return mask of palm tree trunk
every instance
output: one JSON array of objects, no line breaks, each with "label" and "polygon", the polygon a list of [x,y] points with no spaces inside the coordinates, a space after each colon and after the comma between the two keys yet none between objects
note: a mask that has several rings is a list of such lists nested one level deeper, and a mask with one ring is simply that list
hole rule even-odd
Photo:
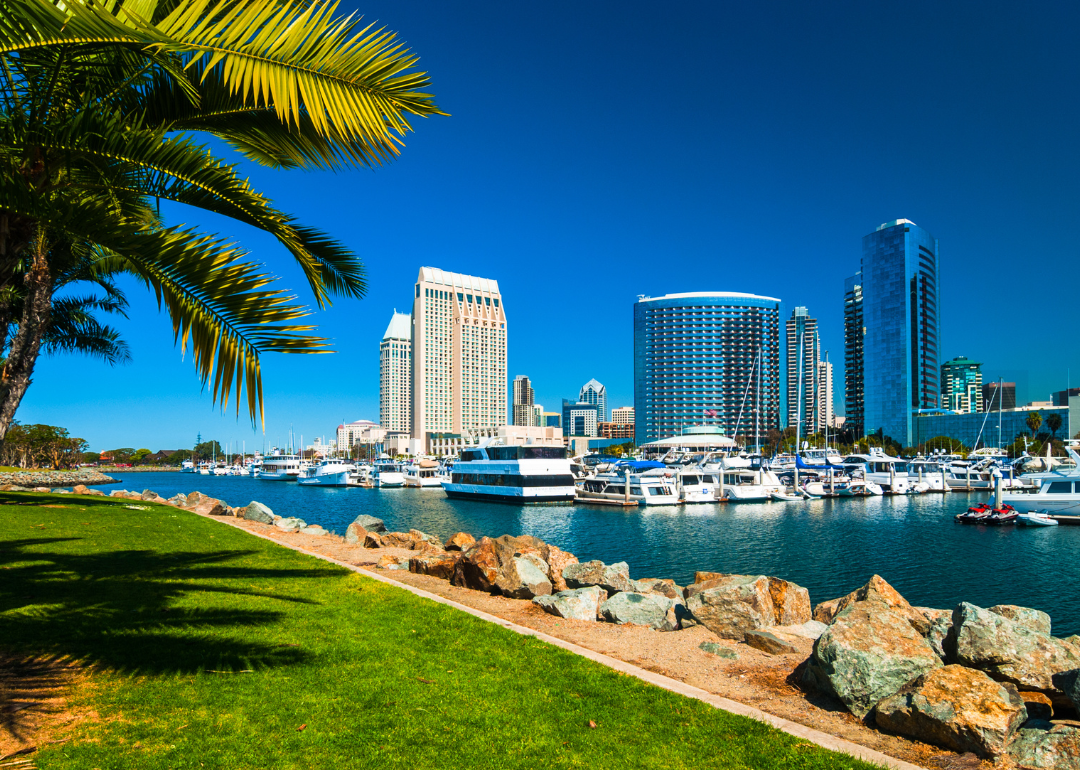
[{"label": "palm tree trunk", "polygon": [[2,442],[30,383],[44,336],[49,326],[53,286],[48,264],[45,257],[47,248],[43,232],[38,241],[31,270],[25,276],[26,293],[22,317],[0,375],[0,442]]}]

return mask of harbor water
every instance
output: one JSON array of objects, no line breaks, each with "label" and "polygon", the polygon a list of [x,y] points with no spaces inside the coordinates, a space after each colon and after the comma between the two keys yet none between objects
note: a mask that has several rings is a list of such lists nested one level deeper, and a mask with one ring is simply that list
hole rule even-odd
[{"label": "harbor water", "polygon": [[803,503],[707,504],[672,507],[518,506],[447,499],[441,490],[302,487],[293,482],[175,473],[119,473],[116,488],[135,490],[151,489],[165,497],[197,490],[237,507],[258,500],[281,516],[296,516],[341,534],[358,514],[381,517],[391,531],[418,529],[444,538],[460,530],[474,535],[531,534],[575,554],[580,560],[627,561],[633,578],[670,578],[685,586],[697,570],[778,576],[807,587],[813,604],[845,594],[879,573],[915,605],[950,609],[963,600],[982,606],[1011,603],[1049,612],[1057,637],[1080,633],[1080,567],[1074,558],[1080,550],[1080,525],[1040,528],[971,526],[954,523],[953,516],[989,496],[982,492],[817,500]]}]

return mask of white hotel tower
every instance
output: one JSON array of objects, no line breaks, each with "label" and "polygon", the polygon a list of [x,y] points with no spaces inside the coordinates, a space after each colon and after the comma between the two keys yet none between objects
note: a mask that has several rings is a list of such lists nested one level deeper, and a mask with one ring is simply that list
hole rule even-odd
[{"label": "white hotel tower", "polygon": [[395,312],[380,343],[380,422],[382,427],[390,431],[411,432],[412,385],[411,338],[411,315]]},{"label": "white hotel tower", "polygon": [[412,438],[425,441],[431,433],[449,433],[466,436],[490,433],[497,427],[506,425],[507,407],[506,339],[506,316],[496,281],[422,267],[416,284],[412,320]]}]

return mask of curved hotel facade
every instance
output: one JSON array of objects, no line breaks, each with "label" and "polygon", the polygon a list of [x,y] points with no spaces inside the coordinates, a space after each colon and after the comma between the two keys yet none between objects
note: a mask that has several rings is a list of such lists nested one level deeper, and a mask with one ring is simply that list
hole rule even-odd
[{"label": "curved hotel facade", "polygon": [[733,292],[696,292],[639,298],[634,307],[634,376],[636,439],[637,445],[677,435],[690,426],[706,424],[721,427],[729,437],[743,436],[747,444],[755,444],[755,423],[762,440],[766,431],[780,425],[780,299]]}]

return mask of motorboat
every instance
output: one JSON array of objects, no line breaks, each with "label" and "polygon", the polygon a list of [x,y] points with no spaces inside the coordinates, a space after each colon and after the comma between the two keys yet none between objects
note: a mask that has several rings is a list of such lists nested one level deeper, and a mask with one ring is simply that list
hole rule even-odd
[{"label": "motorboat", "polygon": [[304,486],[342,487],[349,486],[349,474],[355,470],[355,466],[335,458],[325,458],[316,464],[305,467],[297,476],[297,483]]},{"label": "motorboat", "polygon": [[786,502],[802,502],[807,498],[803,495],[792,494],[789,492],[772,492],[770,496],[772,500]]},{"label": "motorboat", "polygon": [[183,460],[181,463],[180,472],[185,473],[194,473],[196,470],[195,465],[192,460]]},{"label": "motorboat", "polygon": [[354,486],[368,488],[372,488],[376,486],[375,477],[375,470],[374,466],[366,463],[361,463],[353,467],[348,476],[348,486]]},{"label": "motorboat", "polygon": [[404,478],[405,486],[423,489],[441,489],[443,481],[448,479],[441,474],[438,463],[429,459],[423,459],[404,468]]},{"label": "motorboat", "polygon": [[932,459],[916,458],[908,463],[908,476],[914,483],[913,487],[919,492],[948,492],[950,488],[947,479],[947,472],[944,465],[939,461]]},{"label": "motorboat", "polygon": [[978,505],[969,507],[966,511],[955,516],[954,520],[960,523],[981,523],[993,513],[993,509],[988,505],[983,502]]},{"label": "motorboat", "polygon": [[987,524],[994,525],[1013,524],[1018,517],[1017,511],[1007,504],[1001,508],[995,509],[981,522]]},{"label": "motorboat", "polygon": [[454,463],[449,478],[442,481],[442,487],[449,498],[469,499],[518,504],[551,503],[570,503],[576,498],[575,482],[566,448],[559,446],[513,445],[482,443],[479,447],[461,450],[459,461]]},{"label": "motorboat", "polygon": [[676,473],[676,481],[682,503],[713,503],[718,501],[721,497],[720,471],[708,471],[701,468],[684,468]]},{"label": "motorboat", "polygon": [[632,505],[676,505],[680,502],[675,477],[675,472],[656,463],[659,467],[645,469],[638,472],[629,464],[624,463],[620,468],[593,476],[577,483],[576,498],[578,502]]},{"label": "motorboat", "polygon": [[861,471],[862,478],[868,483],[872,482],[880,487],[883,491],[887,491],[893,494],[908,494],[911,490],[911,484],[909,478],[907,463],[902,459],[889,456],[880,448],[871,448],[869,454],[853,454],[844,458],[843,465],[850,471]]},{"label": "motorboat", "polygon": [[300,456],[293,454],[286,454],[274,453],[263,458],[261,471],[259,475],[260,480],[277,481],[288,481],[295,480],[301,471],[301,465]]},{"label": "motorboat", "polygon": [[773,471],[761,468],[757,470],[747,469],[728,470],[723,473],[724,499],[730,502],[760,502],[772,499],[772,494],[784,492],[785,486]]},{"label": "motorboat", "polygon": [[1002,489],[1000,501],[995,500],[996,505],[1010,505],[1020,514],[1042,512],[1056,519],[1060,522],[1080,524],[1080,457],[1074,449],[1067,446],[1066,451],[1073,462],[1069,465],[1060,464],[1050,471],[1023,475],[1022,480],[1032,484],[1032,489],[1018,488]]},{"label": "motorboat", "polygon": [[1051,526],[1058,526],[1059,522],[1045,513],[1025,513],[1017,515],[1016,524],[1020,526],[1044,527]]},{"label": "motorboat", "polygon": [[379,460],[374,463],[373,470],[373,479],[375,486],[382,488],[399,488],[405,486],[405,477],[399,464],[388,460]]},{"label": "motorboat", "polygon": [[883,488],[875,483],[859,477],[852,477],[848,480],[835,485],[834,490],[836,495],[845,497],[864,496],[881,496],[884,492]]}]

